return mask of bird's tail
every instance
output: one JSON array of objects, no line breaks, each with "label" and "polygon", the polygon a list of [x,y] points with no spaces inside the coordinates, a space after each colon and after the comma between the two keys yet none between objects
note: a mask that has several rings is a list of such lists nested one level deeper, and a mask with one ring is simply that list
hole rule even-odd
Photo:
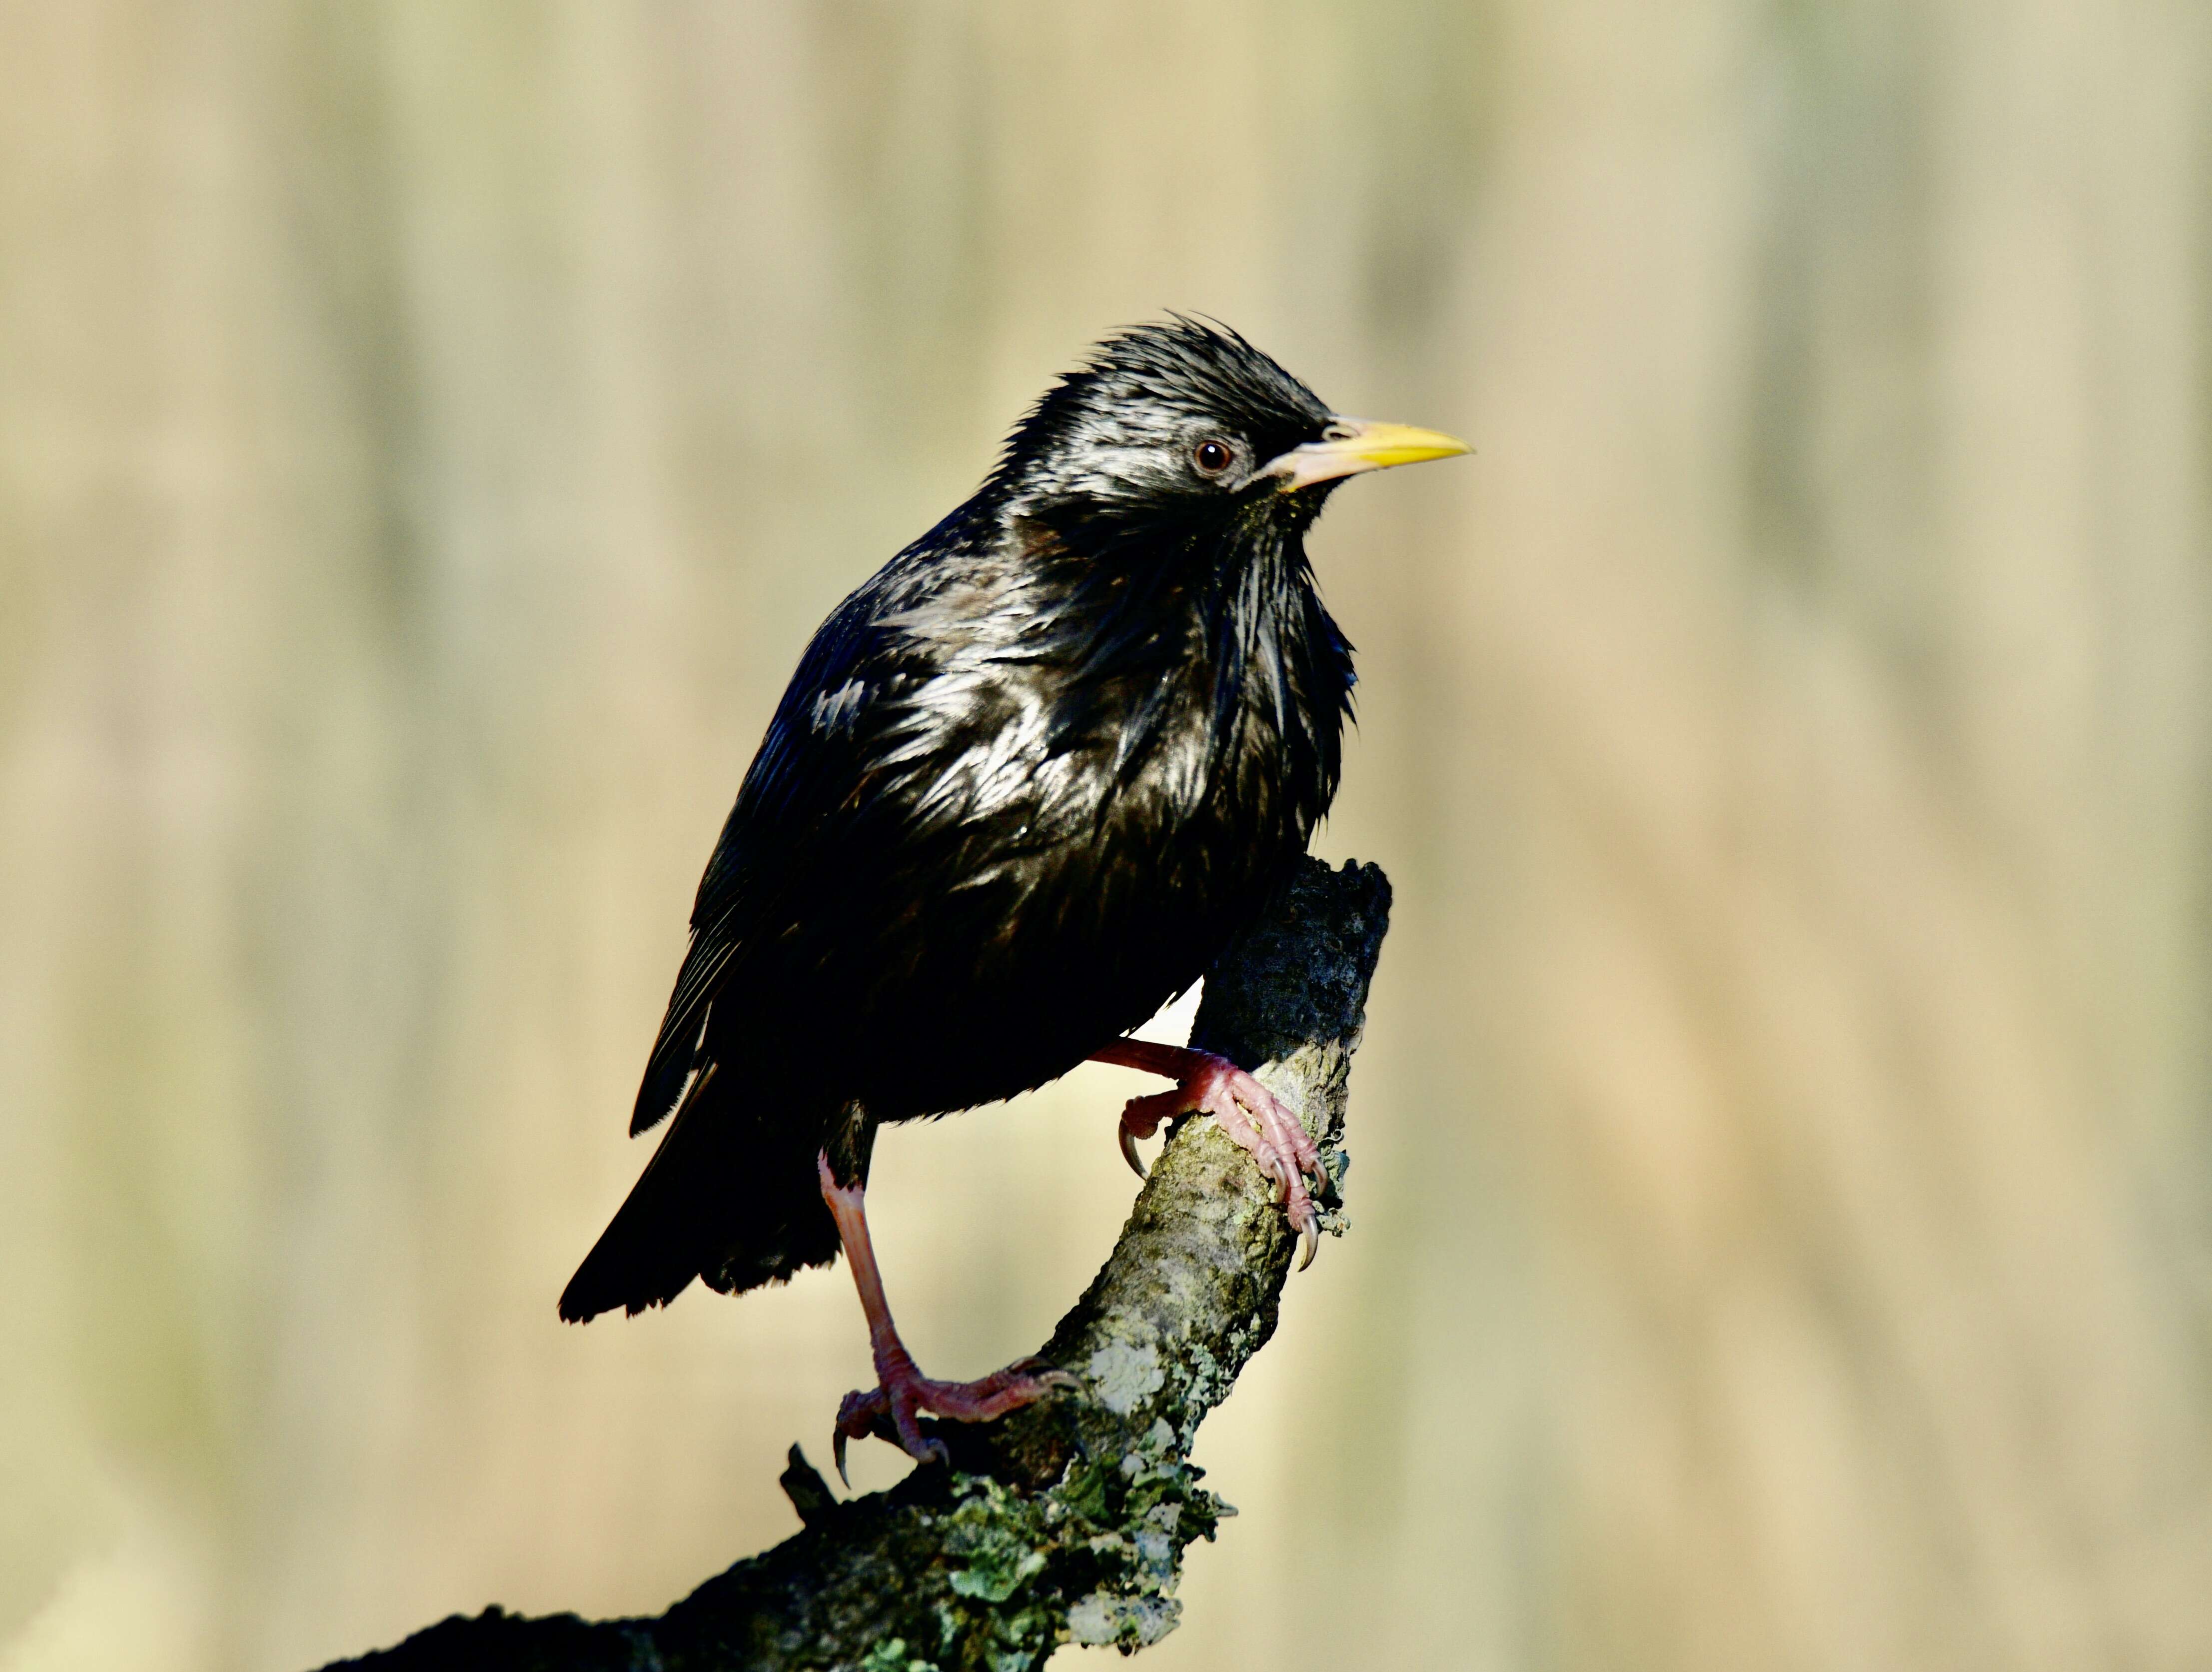
[{"label": "bird's tail", "polygon": [[558,1305],[562,1318],[579,1322],[619,1306],[632,1315],[671,1301],[696,1277],[724,1292],[737,1292],[787,1278],[804,1267],[830,1262],[839,1250],[836,1230],[820,1195],[816,1161],[824,1122],[801,1118],[804,1111],[769,1092],[749,1107],[740,1106],[733,1086],[714,1086],[711,1062],[687,1095],[643,1174],[567,1286]]}]

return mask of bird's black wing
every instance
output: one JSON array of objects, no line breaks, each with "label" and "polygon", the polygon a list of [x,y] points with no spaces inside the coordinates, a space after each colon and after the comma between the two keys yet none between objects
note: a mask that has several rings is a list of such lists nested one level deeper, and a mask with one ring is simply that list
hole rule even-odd
[{"label": "bird's black wing", "polygon": [[[562,1316],[578,1320],[620,1305],[633,1312],[672,1298],[696,1276],[734,1292],[835,1257],[839,1240],[815,1184],[814,1158],[844,1098],[864,1094],[871,1112],[903,1117],[862,1080],[866,1040],[884,1019],[880,989],[885,980],[925,1009],[928,994],[915,995],[917,946],[944,939],[943,897],[982,871],[978,854],[1035,821],[994,818],[1012,790],[1042,778],[1007,747],[1022,668],[1038,611],[1020,575],[1027,550],[947,543],[941,526],[854,593],[817,632],[776,710],[702,881],[693,912],[691,941],[637,1098],[634,1131],[672,1119],[652,1161],[563,1293]],[[938,1110],[978,1100],[957,1092],[918,1103]]]},{"label": "bird's black wing", "polygon": [[[957,513],[851,595],[818,630],[782,699],[729,816],[694,903],[690,947],[635,1103],[634,1133],[664,1119],[718,1050],[746,1049],[749,1075],[772,1096],[779,1054],[800,1037],[849,1061],[910,1052],[948,983],[974,988],[982,958],[1012,968],[1006,938],[1022,924],[1042,934],[1070,911],[1110,915],[1116,899],[1114,866],[1038,913],[1025,904],[1060,876],[1067,859],[1102,854],[1097,819],[1121,795],[1130,763],[1191,687],[1187,641],[1153,625],[1152,578],[1076,557],[1040,527]],[[1162,792],[1180,803],[1201,796],[1212,762],[1197,748]],[[974,1090],[975,1102],[1008,1094],[1066,1068],[1058,1061]],[[1069,609],[1071,575],[1115,581],[1102,605]],[[947,1086],[923,1095],[917,1081],[915,1113],[964,1105]],[[1181,815],[1160,807],[1154,821],[1165,828]]]},{"label": "bird's black wing", "polygon": [[695,899],[690,943],[633,1110],[632,1134],[653,1127],[680,1103],[688,1081],[708,1068],[708,1049],[735,1018],[714,1018],[714,1006],[783,1000],[844,955],[839,943],[857,924],[908,908],[916,871],[942,878],[974,872],[981,856],[963,852],[1018,787],[1030,787],[1046,741],[1022,724],[1021,672],[1039,654],[1034,548],[994,526],[980,532],[965,508],[899,555],[844,601],[817,632],[784,694],[728,816]]},{"label": "bird's black wing", "polygon": [[693,1075],[709,1068],[703,1047],[714,1003],[742,982],[763,941],[773,941],[820,836],[822,824],[850,802],[868,773],[868,756],[858,723],[863,711],[914,674],[886,652],[884,619],[915,581],[894,565],[850,596],[817,631],[794,673],[740,788],[699,886],[690,921],[690,940],[638,1092],[629,1129],[635,1136],[658,1123],[677,1106]]}]

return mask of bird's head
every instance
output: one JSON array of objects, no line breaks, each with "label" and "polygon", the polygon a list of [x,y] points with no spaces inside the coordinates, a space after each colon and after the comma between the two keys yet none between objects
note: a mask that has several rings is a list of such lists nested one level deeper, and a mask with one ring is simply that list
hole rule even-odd
[{"label": "bird's head", "polygon": [[1060,524],[1182,525],[1256,519],[1292,528],[1308,524],[1334,483],[1354,473],[1466,453],[1466,444],[1438,432],[1342,416],[1267,356],[1228,329],[1179,315],[1169,322],[1133,327],[1100,344],[1085,363],[1049,390],[1010,436],[994,479],[1011,513]]}]

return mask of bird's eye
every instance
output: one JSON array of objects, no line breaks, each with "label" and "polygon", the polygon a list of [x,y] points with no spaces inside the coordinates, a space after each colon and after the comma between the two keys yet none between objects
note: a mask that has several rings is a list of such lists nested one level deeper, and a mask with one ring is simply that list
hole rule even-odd
[{"label": "bird's eye", "polygon": [[1203,474],[1210,476],[1218,475],[1228,468],[1233,459],[1232,450],[1227,443],[1219,438],[1210,437],[1200,442],[1194,450],[1193,459],[1197,469]]}]

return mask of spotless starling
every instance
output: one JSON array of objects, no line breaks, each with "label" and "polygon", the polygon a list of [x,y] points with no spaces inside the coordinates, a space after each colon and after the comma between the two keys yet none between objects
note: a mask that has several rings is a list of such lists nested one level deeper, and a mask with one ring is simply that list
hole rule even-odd
[{"label": "spotless starling", "polygon": [[1218,1056],[1125,1037],[1199,977],[1285,878],[1334,794],[1353,677],[1350,647],[1320,602],[1303,540],[1332,489],[1350,474],[1467,452],[1441,433],[1338,416],[1273,360],[1231,331],[1181,316],[1109,337],[1035,404],[977,493],[852,593],[813,636],[744,781],[696,897],[690,945],[635,1102],[632,1133],[669,1121],[656,1153],[560,1299],[565,1319],[668,1303],[694,1280],[736,1293],[847,1255],[868,1322],[878,1387],[843,1401],[835,1450],[884,1419],[917,1458],[943,1455],[916,1424],[919,1411],[962,1421],[995,1417],[1071,1379],[1030,1360],[968,1384],[924,1379],[896,1335],[871,1248],[863,1201],[875,1128],[1009,1097],[1095,1060],[1166,1076],[1173,1089],[1129,1101],[1119,1124],[1123,1152],[1182,1111],[1210,1116],[1270,1178],[1311,1260],[1320,1158],[1302,1125],[1247,1073]]}]

